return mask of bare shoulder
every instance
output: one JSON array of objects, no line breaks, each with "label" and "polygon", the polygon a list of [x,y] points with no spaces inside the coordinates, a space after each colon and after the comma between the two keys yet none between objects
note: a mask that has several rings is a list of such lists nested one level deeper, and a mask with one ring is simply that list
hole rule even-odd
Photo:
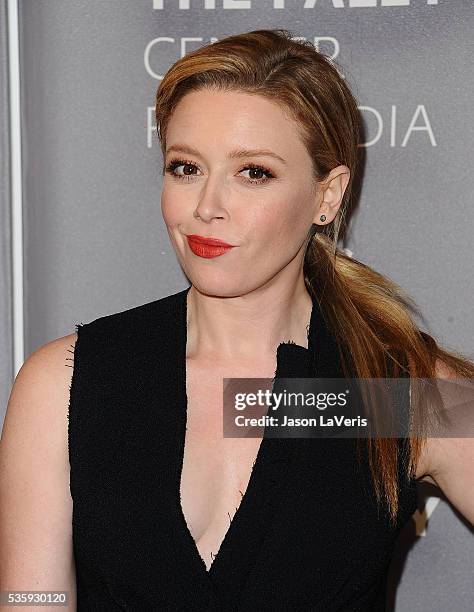
[{"label": "bare shoulder", "polygon": [[[442,491],[447,498],[460,513],[474,525],[474,437],[452,437],[432,438],[428,440],[427,451],[424,458],[425,463],[423,469],[430,475],[434,482]],[[443,362],[438,360],[436,364],[436,377],[447,380],[459,378],[455,372]],[[469,402],[466,407],[469,411]]]},{"label": "bare shoulder", "polygon": [[55,422],[57,426],[64,422],[63,417],[66,417],[69,400],[69,390],[73,372],[74,352],[77,335],[75,332],[50,341],[42,345],[27,357],[15,378],[11,391],[4,423],[4,435],[13,436],[12,428],[22,425],[22,427],[37,421],[36,426],[47,421],[50,428]]},{"label": "bare shoulder", "polygon": [[433,471],[431,466],[433,462],[432,460],[433,450],[432,439],[428,438],[425,443],[422,450],[418,461],[416,473],[416,479],[421,481],[425,481],[435,485],[438,483],[434,480],[432,473]]},{"label": "bare shoulder", "polygon": [[26,360],[18,373],[17,378],[22,370],[31,370],[39,366],[48,369],[60,370],[65,375],[72,375],[70,371],[64,370],[64,365],[72,365],[72,360],[70,363],[64,360],[68,358],[73,358],[74,349],[77,338],[77,332],[73,333],[54,339],[42,345],[30,354]]},{"label": "bare shoulder", "polygon": [[[427,439],[419,460],[416,475],[417,479],[429,482],[439,486],[439,475],[442,468],[443,459],[447,456],[448,448],[451,446],[458,445],[459,439],[453,438],[434,438],[430,437]],[[438,358],[435,364],[435,376],[439,379],[450,380],[458,378],[457,373],[453,370],[442,360]]]},{"label": "bare shoulder", "polygon": [[69,489],[68,430],[67,416],[70,384],[72,380],[74,349],[77,336],[75,332],[46,343],[34,351],[25,361],[16,376],[9,397],[0,443],[0,537],[2,544],[0,555],[3,589],[31,589],[33,584],[41,590],[58,590],[60,585],[74,593],[74,565],[72,553],[72,502]]}]

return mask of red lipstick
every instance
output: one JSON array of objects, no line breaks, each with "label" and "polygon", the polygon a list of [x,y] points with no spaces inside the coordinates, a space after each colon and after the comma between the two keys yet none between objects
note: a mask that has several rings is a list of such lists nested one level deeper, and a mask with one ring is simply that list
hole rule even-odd
[{"label": "red lipstick", "polygon": [[191,234],[187,236],[188,243],[194,254],[204,258],[212,258],[217,257],[227,252],[234,246],[216,238],[199,236],[197,235]]}]

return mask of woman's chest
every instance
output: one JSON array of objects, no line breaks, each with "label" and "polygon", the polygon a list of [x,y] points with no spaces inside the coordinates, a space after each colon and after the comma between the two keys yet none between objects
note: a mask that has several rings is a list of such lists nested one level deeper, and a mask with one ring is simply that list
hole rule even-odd
[{"label": "woman's chest", "polygon": [[[187,366],[187,390],[186,432],[180,484],[181,507],[189,530],[208,569],[215,557],[246,492],[261,443],[261,437],[234,438],[224,437],[224,380],[230,378],[251,378],[250,370],[225,367],[211,369],[190,360]],[[255,364],[252,377],[269,378],[273,364]]]}]

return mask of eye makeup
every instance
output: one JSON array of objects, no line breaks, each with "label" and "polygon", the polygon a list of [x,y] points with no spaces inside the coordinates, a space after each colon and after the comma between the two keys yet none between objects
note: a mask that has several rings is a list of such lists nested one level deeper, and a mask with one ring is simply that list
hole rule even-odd
[{"label": "eye makeup", "polygon": [[[170,174],[175,179],[188,181],[192,180],[195,174],[188,175],[180,174],[176,174],[176,169],[181,166],[185,166],[197,168],[197,165],[193,162],[189,160],[174,158],[166,166],[166,172]],[[275,177],[268,168],[260,164],[248,163],[238,172],[246,170],[254,171],[258,171],[266,175],[264,178],[254,179],[250,178],[246,179],[248,183],[260,185],[266,183]]]}]

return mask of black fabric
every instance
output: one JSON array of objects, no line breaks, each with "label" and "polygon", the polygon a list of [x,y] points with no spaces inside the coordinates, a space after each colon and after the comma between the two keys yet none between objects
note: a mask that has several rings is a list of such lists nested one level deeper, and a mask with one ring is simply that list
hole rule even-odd
[{"label": "black fabric", "polygon": [[[416,509],[416,480],[401,481],[400,508],[395,527],[390,524],[387,513],[376,502],[367,461],[357,462],[355,439],[312,439],[263,437],[248,486],[209,572],[200,556],[182,513],[179,494],[186,424],[186,298],[190,288],[143,305],[78,325],[69,406],[70,489],[73,501],[73,542],[76,567],[78,612],[117,610],[149,611],[359,611],[384,610],[387,572],[398,531]],[[343,375],[335,341],[314,299],[308,335],[308,348],[288,342],[278,345],[276,377],[339,377]]]}]

